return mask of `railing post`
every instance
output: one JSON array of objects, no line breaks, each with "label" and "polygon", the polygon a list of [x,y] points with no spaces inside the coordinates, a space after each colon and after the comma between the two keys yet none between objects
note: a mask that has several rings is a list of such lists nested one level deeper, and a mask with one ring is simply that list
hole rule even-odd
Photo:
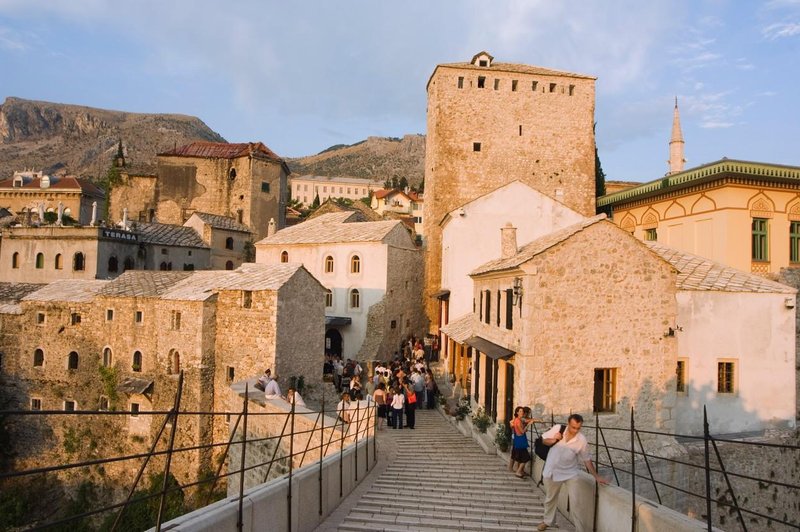
[{"label": "railing post", "polygon": [[637,518],[636,513],[636,478],[635,455],[635,440],[634,433],[635,429],[634,414],[634,410],[632,406],[630,416],[630,429],[631,433],[630,438],[631,448],[630,446],[631,466],[631,494],[632,498],[631,507],[631,531],[635,532],[636,528],[636,522]]},{"label": "railing post", "polygon": [[715,441],[713,437],[710,438],[715,454],[727,485],[728,490],[730,494],[740,522],[742,526],[743,531],[747,532],[747,527],[744,519],[731,483]]},{"label": "railing post", "polygon": [[243,405],[243,429],[241,442],[240,472],[239,485],[237,530],[241,532],[243,528],[243,504],[244,482],[246,459],[247,423],[248,422],[249,398],[249,383],[246,383]]},{"label": "railing post", "polygon": [[600,428],[598,423],[598,427],[603,444],[606,451],[609,462],[610,467],[612,468],[612,472],[614,476],[617,486],[620,486],[620,482],[610,453],[602,428]]},{"label": "railing post", "polygon": [[355,482],[358,482],[358,441],[360,426],[360,400],[356,400],[356,425],[355,434],[354,457]]},{"label": "railing post", "polygon": [[349,424],[343,419],[346,414],[347,406],[343,404],[343,408],[342,417],[343,417],[342,426],[341,436],[339,441],[340,445],[339,470],[340,473],[339,478],[340,490],[339,497],[341,498],[343,495],[343,457],[344,443],[345,437],[349,429]]},{"label": "railing post", "polygon": [[706,499],[707,527],[708,532],[712,532],[711,498],[710,458],[709,445],[709,429],[706,405],[704,405],[704,417],[703,421],[704,429],[704,456],[705,478]]},{"label": "railing post", "polygon": [[647,455],[640,436],[637,430],[636,435],[649,475],[659,504],[662,504],[662,502],[654,476],[651,468],[649,462]]},{"label": "railing post", "polygon": [[[597,532],[597,519],[599,500],[599,486],[595,483],[594,499],[593,518],[593,524],[592,528],[593,532]],[[597,467],[599,467],[599,416],[598,412],[595,412],[595,455],[598,461]]]},{"label": "railing post", "polygon": [[184,379],[184,373],[181,369],[178,380],[178,389],[175,397],[173,409],[171,414],[172,418],[172,424],[164,472],[164,476],[161,495],[160,499],[156,525],[156,531],[160,532],[162,522],[169,477],[172,455],[174,447],[175,435],[177,430],[178,418]]},{"label": "railing post", "polygon": [[295,401],[296,391],[292,398],[291,408],[290,410],[291,422],[289,438],[289,469],[288,478],[287,501],[287,531],[291,532],[292,528],[292,486],[293,472],[294,444],[295,433],[294,429],[295,425]]},{"label": "railing post", "polygon": [[321,424],[319,442],[320,450],[318,482],[319,500],[319,516],[323,515],[323,488],[322,484],[324,451],[325,403],[325,388],[323,385],[321,405]]}]

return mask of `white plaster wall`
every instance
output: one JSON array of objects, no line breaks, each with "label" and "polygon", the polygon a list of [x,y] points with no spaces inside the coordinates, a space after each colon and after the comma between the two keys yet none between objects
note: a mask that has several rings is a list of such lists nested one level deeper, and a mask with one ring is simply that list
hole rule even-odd
[{"label": "white plaster wall", "polygon": [[[343,337],[343,357],[352,358],[357,354],[365,338],[369,308],[383,298],[386,292],[388,262],[387,257],[387,246],[379,242],[355,242],[351,243],[299,244],[286,245],[274,244],[256,246],[256,263],[269,264],[279,263],[282,251],[287,251],[291,263],[302,263],[309,272],[326,287],[333,291],[333,307],[324,308],[326,316],[343,316],[352,318],[352,323],[338,328]],[[358,289],[361,297],[360,309],[350,309],[349,304],[349,295],[351,289]],[[357,253],[361,259],[361,270],[359,274],[350,274],[350,258]],[[334,259],[334,273],[324,273],[324,260],[330,254]]]},{"label": "white plaster wall", "polygon": [[[677,293],[678,307],[678,324],[683,330],[677,332],[679,357],[687,359],[687,393],[678,395],[676,405],[676,431],[682,434],[702,434],[703,405],[707,405],[711,434],[722,434],[760,430],[771,427],[795,427],[795,309],[786,308],[785,299],[793,294],[772,294],[688,291],[681,291]],[[717,364],[719,359],[735,359],[736,392],[732,394],[717,394]]]},{"label": "white plaster wall", "polygon": [[463,206],[464,215],[460,216],[460,209],[451,212],[450,217],[444,225],[442,235],[442,289],[450,289],[450,317],[458,317],[472,310],[472,282],[468,275],[470,271],[487,262],[500,257],[501,241],[501,229],[508,221],[517,228],[517,245],[521,246],[553,231],[580,221],[583,216],[562,204],[524,184],[515,181]]}]

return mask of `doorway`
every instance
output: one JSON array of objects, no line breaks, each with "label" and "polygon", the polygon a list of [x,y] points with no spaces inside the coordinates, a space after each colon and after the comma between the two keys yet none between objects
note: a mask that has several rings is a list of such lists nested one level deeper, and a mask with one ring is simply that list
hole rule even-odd
[{"label": "doorway", "polygon": [[342,350],[343,342],[341,334],[337,329],[331,328],[326,331],[325,338],[325,350],[327,354],[342,356]]}]

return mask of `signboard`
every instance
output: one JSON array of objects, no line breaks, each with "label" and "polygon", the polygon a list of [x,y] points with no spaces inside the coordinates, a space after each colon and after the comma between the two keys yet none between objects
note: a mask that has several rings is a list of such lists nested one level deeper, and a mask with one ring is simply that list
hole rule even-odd
[{"label": "signboard", "polygon": [[101,235],[103,238],[107,238],[117,240],[132,242],[138,242],[138,235],[127,231],[103,228]]}]

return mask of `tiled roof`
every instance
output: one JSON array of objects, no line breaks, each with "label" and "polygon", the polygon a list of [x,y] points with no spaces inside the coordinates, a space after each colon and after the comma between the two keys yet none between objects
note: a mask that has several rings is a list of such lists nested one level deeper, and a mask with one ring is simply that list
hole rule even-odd
[{"label": "tiled roof", "polygon": [[114,297],[157,297],[163,294],[178,282],[192,275],[193,272],[159,271],[135,271],[131,270],[110,281],[99,293],[103,296]]},{"label": "tiled roof", "polygon": [[473,336],[473,331],[476,321],[473,313],[468,313],[441,327],[441,331],[457,342],[464,343],[469,338]]},{"label": "tiled roof", "polygon": [[551,69],[530,65],[511,63],[507,63],[492,61],[491,67],[481,67],[468,62],[438,64],[435,68],[426,86],[427,89],[436,72],[440,68],[455,68],[461,70],[473,70],[477,73],[484,73],[489,75],[493,72],[505,72],[535,75],[569,77],[594,80],[596,77],[587,75]]},{"label": "tiled roof", "polygon": [[487,263],[472,271],[469,275],[476,275],[491,272],[512,269],[517,267],[550,248],[566,240],[572,236],[588,227],[606,219],[605,214],[600,214],[548,234],[533,241],[521,247],[515,255],[510,257],[498,259]]},{"label": "tiled roof", "polygon": [[51,301],[74,302],[89,302],[110,282],[105,280],[64,279],[54,281],[44,286],[40,289],[24,297],[23,300],[28,301],[37,301],[44,302]]},{"label": "tiled roof", "polygon": [[24,283],[18,283],[0,282],[0,314],[18,314],[22,311],[18,302],[28,295],[45,286],[44,284]]},{"label": "tiled roof", "polygon": [[197,141],[157,154],[160,156],[171,156],[194,157],[208,158],[231,159],[248,156],[258,156],[279,162],[283,162],[281,158],[261,142],[249,143],[224,143],[204,141]]},{"label": "tiled roof", "polygon": [[203,222],[214,228],[233,231],[245,232],[250,233],[250,229],[245,225],[238,222],[233,218],[224,216],[201,212],[195,212],[194,215],[198,216]]},{"label": "tiled roof", "polygon": [[193,228],[178,225],[140,222],[136,222],[131,228],[140,235],[140,242],[156,245],[189,247],[202,248],[208,248],[199,235]]},{"label": "tiled roof", "polygon": [[741,292],[776,293],[784,293],[791,294],[796,293],[796,289],[751,273],[742,271],[717,263],[705,258],[665,246],[656,242],[645,242],[645,245],[662,258],[674,266],[678,270],[677,285],[678,290]]},{"label": "tiled roof", "polygon": [[277,290],[285,284],[303,266],[298,263],[263,264],[245,263],[236,270],[230,271],[221,270],[211,271],[199,271],[175,284],[161,295],[161,299],[172,300],[203,301],[219,290],[247,290],[251,291],[266,290]]},{"label": "tiled roof", "polygon": [[361,242],[380,242],[396,227],[402,223],[397,221],[356,222],[342,223],[348,218],[353,215],[353,211],[327,214],[297,225],[280,230],[273,235],[258,242],[257,244],[305,244],[328,243]]},{"label": "tiled roof", "polygon": [[294,175],[290,179],[291,183],[297,180],[305,180],[323,183],[331,183],[331,182],[347,184],[351,184],[370,187],[371,186],[375,186],[381,183],[378,179],[372,179],[355,177],[333,176],[303,175],[301,176]]},{"label": "tiled roof", "polygon": [[0,180],[0,189],[6,188],[27,191],[42,190],[71,191],[69,190],[80,191],[86,194],[101,197],[105,197],[105,191],[90,181],[85,179],[72,176],[66,176],[62,177],[56,176],[48,176],[50,183],[48,187],[44,188],[41,187],[41,178],[37,177],[32,179],[23,179],[23,183],[22,187],[13,187],[14,177]]},{"label": "tiled roof", "polygon": [[412,190],[407,193],[403,191],[394,189],[381,189],[376,191],[373,194],[376,199],[381,199],[390,196],[394,194],[401,194],[405,196],[411,200],[417,202],[423,201],[422,196]]}]

